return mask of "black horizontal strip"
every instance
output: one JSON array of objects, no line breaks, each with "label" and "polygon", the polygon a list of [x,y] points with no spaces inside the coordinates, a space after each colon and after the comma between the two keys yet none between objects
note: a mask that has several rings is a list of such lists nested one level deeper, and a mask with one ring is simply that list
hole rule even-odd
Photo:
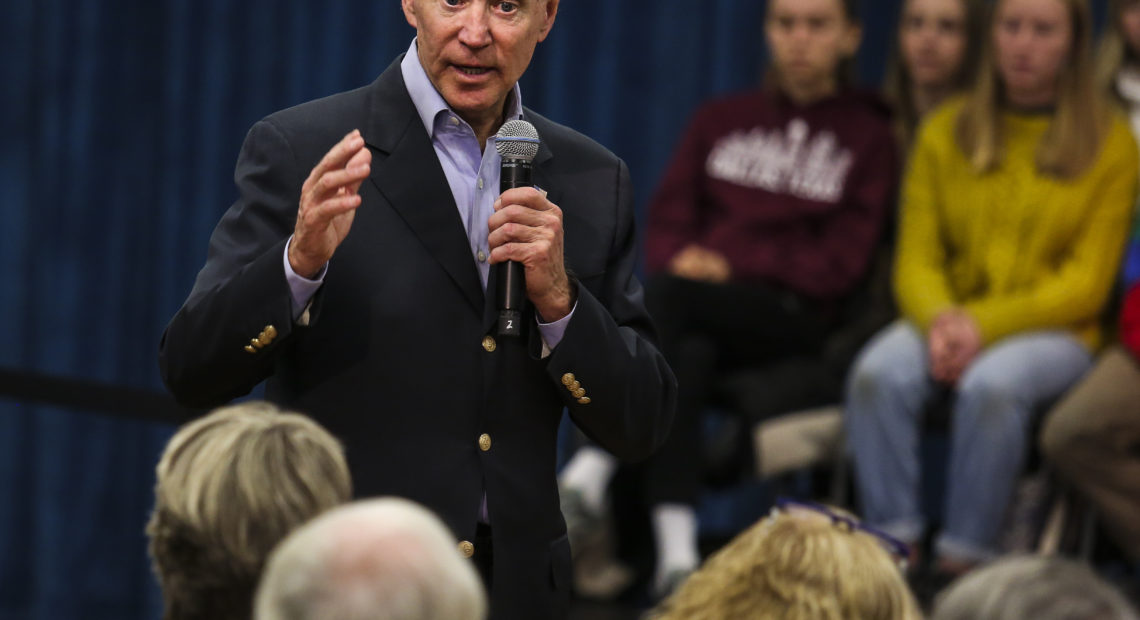
[{"label": "black horizontal strip", "polygon": [[154,391],[106,384],[92,381],[54,376],[38,373],[0,368],[0,397],[22,402],[47,404],[87,412],[97,412],[130,419],[170,424],[179,424],[199,415],[205,411],[181,406],[169,395]]}]

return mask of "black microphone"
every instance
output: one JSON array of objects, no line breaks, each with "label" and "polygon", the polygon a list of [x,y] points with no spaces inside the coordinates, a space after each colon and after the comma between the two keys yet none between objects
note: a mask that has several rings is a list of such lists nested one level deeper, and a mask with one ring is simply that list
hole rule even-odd
[{"label": "black microphone", "polygon": [[[510,120],[502,125],[496,136],[495,147],[501,158],[500,193],[512,188],[532,186],[532,162],[539,149],[539,136],[533,125],[523,120]],[[524,299],[525,284],[523,266],[514,260],[496,264],[497,287],[496,292],[497,308],[499,312],[498,325],[498,334],[502,336],[519,336],[521,332],[521,310]]]}]

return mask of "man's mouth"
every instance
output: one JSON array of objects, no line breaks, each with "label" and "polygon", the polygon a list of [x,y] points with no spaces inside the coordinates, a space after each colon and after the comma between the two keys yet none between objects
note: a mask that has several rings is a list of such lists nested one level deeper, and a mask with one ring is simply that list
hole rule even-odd
[{"label": "man's mouth", "polygon": [[473,76],[482,75],[490,71],[490,69],[485,67],[464,66],[460,65],[455,65],[455,68],[464,74]]}]

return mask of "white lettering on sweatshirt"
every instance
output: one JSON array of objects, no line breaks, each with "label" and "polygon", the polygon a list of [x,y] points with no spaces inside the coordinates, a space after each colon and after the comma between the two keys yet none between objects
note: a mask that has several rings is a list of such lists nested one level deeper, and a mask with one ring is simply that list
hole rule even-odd
[{"label": "white lettering on sweatshirt", "polygon": [[706,163],[706,170],[710,177],[747,187],[789,194],[805,199],[823,202],[836,203],[842,196],[844,184],[853,159],[850,151],[839,147],[835,134],[829,131],[821,131],[809,139],[809,127],[805,121],[797,118],[789,122],[785,133],[778,129],[767,131],[759,127],[748,130],[737,130],[719,140],[712,149]]}]

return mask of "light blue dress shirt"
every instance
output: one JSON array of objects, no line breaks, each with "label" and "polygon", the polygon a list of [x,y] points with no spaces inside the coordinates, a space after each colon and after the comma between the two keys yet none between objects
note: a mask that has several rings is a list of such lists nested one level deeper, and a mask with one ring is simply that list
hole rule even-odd
[{"label": "light blue dress shirt", "polygon": [[[488,221],[494,211],[493,205],[499,194],[501,158],[494,146],[494,136],[490,137],[482,151],[471,126],[451,109],[430,81],[419,60],[414,38],[401,64],[402,76],[415,107],[431,139],[433,146],[450,187],[467,235],[471,252],[479,272],[484,291],[487,286],[490,271],[488,236]],[[286,276],[292,294],[294,318],[306,325],[308,304],[323,282],[328,266],[324,266],[314,279],[307,279],[295,273],[288,263],[288,242],[283,259]],[[559,345],[574,309],[565,317],[552,323],[537,322],[545,346],[544,354]],[[508,97],[506,120],[522,118],[523,108],[517,82]]]}]

